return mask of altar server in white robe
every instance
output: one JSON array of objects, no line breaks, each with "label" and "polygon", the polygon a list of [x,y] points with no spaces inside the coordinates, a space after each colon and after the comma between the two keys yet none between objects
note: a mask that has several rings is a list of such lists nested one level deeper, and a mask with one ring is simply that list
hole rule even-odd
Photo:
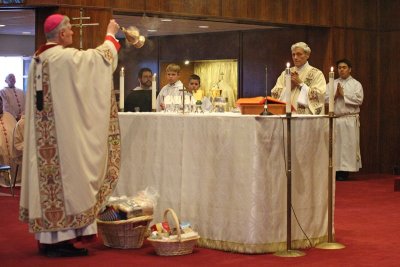
[{"label": "altar server in white robe", "polygon": [[96,215],[108,196],[112,193],[118,180],[120,160],[120,139],[118,119],[118,111],[113,90],[112,75],[117,65],[119,44],[115,37],[120,25],[110,19],[104,43],[94,49],[82,50],[66,47],[72,44],[72,32],[69,17],[54,13],[45,20],[44,26],[47,42],[36,51],[29,70],[29,84],[27,93],[22,176],[22,187],[20,203],[20,219],[28,223],[30,232],[34,233],[39,245],[39,252],[49,257],[83,256],[88,254],[87,249],[74,247],[73,241],[95,236],[97,232]]},{"label": "altar server in white robe", "polygon": [[181,104],[181,99],[183,94],[184,84],[179,80],[180,76],[180,66],[176,64],[169,64],[166,68],[166,75],[168,84],[163,87],[157,97],[156,101],[157,105],[156,109],[158,113],[159,112],[165,110],[167,103],[174,104]]},{"label": "altar server in white robe", "polygon": [[[326,88],[326,82],[323,73],[318,69],[312,66],[307,62],[311,53],[311,49],[305,42],[299,42],[292,45],[291,50],[294,67],[290,68],[291,76],[291,104],[296,109],[295,113],[302,114],[312,114],[317,115],[324,114],[324,107]],[[276,84],[271,92],[272,97],[280,100],[286,102],[286,95],[287,97],[285,82],[285,71],[283,71],[277,80]]]},{"label": "altar server in white robe", "polygon": [[203,111],[211,111],[212,107],[212,104],[207,96],[204,95],[204,91],[200,89],[201,81],[199,76],[195,74],[192,74],[189,78],[188,89],[187,88],[188,92],[194,99],[193,100],[195,104],[198,101],[202,102],[201,103],[201,107]]},{"label": "altar server in white robe", "polygon": [[24,112],[25,100],[25,96],[23,90],[15,87],[16,80],[14,74],[10,73],[6,77],[5,81],[8,86],[3,88],[0,92],[0,99],[2,107],[4,112],[8,112],[12,114],[17,121],[19,120],[21,116]]},{"label": "altar server in white robe", "polygon": [[340,181],[347,180],[348,176],[348,172],[357,172],[362,166],[361,162],[360,143],[360,121],[359,119],[360,107],[363,101],[363,89],[361,83],[351,76],[352,64],[350,60],[346,59],[343,59],[336,62],[339,78],[334,81],[335,96],[334,107],[334,112],[337,117],[335,120],[335,151],[336,161],[335,165],[336,173],[336,179]]}]

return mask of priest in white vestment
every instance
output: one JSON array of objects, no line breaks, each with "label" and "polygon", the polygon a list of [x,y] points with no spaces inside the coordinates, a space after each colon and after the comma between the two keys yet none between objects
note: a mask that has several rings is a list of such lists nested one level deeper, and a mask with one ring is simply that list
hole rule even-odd
[{"label": "priest in white vestment", "polygon": [[335,98],[334,105],[334,112],[337,117],[335,120],[335,144],[334,148],[336,177],[336,180],[343,181],[348,179],[348,172],[357,172],[362,166],[361,162],[360,143],[360,121],[359,119],[360,107],[363,101],[363,89],[361,83],[351,76],[352,62],[347,59],[343,59],[336,62],[337,70],[338,70],[339,78],[334,81]]},{"label": "priest in white vestment", "polygon": [[82,50],[66,47],[72,44],[72,32],[69,17],[58,14],[47,17],[44,26],[47,42],[37,50],[30,65],[25,117],[24,142],[20,207],[20,219],[29,224],[29,229],[35,236],[39,244],[39,252],[49,257],[83,256],[89,254],[85,248],[76,248],[72,242],[86,237],[92,237],[97,234],[96,216],[101,206],[114,189],[118,179],[120,160],[120,139],[118,119],[118,111],[113,90],[112,76],[117,64],[120,45],[114,37],[120,27],[113,19],[109,22],[104,43],[94,49]]},{"label": "priest in white vestment", "polygon": [[0,99],[2,107],[4,112],[8,112],[12,114],[17,121],[19,120],[21,116],[24,112],[25,102],[25,96],[23,90],[15,87],[16,80],[14,74],[10,73],[6,77],[5,81],[8,86],[3,88],[0,92]]},{"label": "priest in white vestment", "polygon": [[[304,114],[310,114],[317,115],[324,114],[324,105],[326,89],[326,82],[323,73],[318,69],[312,66],[307,62],[311,53],[311,49],[305,42],[299,42],[292,45],[291,50],[294,67],[290,68],[291,76],[291,90],[290,94],[291,98],[291,105],[297,110],[293,113]],[[286,97],[287,95],[285,81],[285,71],[283,71],[277,80],[276,84],[271,92],[272,97],[285,102],[287,101]]]}]

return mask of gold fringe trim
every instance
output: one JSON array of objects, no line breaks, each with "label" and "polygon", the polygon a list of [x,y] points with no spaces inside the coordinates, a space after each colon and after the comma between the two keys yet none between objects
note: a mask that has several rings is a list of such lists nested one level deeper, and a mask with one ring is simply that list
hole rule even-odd
[{"label": "gold fringe trim", "polygon": [[[249,254],[254,254],[271,253],[279,251],[285,251],[287,248],[287,243],[285,242],[274,243],[254,244],[247,244],[209,239],[203,238],[198,239],[198,246],[200,247],[221,250],[231,252]],[[303,249],[310,248],[310,242],[306,239],[301,240],[293,240],[291,244],[292,244],[292,249]],[[315,247],[317,244],[325,242],[329,239],[326,235],[321,237],[311,238],[311,247]]]}]

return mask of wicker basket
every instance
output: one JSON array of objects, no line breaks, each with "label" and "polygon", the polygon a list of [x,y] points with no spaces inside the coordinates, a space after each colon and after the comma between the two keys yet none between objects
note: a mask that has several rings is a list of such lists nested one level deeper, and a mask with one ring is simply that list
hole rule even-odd
[{"label": "wicker basket", "polygon": [[184,255],[192,253],[193,249],[197,242],[200,237],[199,236],[185,239],[181,239],[181,233],[179,221],[177,216],[175,212],[171,209],[167,209],[164,213],[164,221],[167,221],[167,216],[170,211],[173,218],[177,231],[177,240],[165,240],[148,238],[147,240],[152,244],[155,249],[156,254],[162,256],[169,256]]},{"label": "wicker basket", "polygon": [[139,217],[135,217],[127,220],[113,221],[105,221],[97,220],[97,224],[99,232],[103,240],[104,245],[114,248],[120,248],[124,249],[135,248],[140,248],[143,244],[144,237],[147,230],[150,222],[154,218],[151,216],[141,216]]}]

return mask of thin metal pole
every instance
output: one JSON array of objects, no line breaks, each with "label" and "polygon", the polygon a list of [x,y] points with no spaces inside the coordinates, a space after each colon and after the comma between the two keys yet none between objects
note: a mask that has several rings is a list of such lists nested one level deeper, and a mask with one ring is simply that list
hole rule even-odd
[{"label": "thin metal pole", "polygon": [[286,175],[287,179],[287,208],[286,206],[287,212],[287,234],[286,251],[279,251],[274,254],[275,256],[284,257],[298,257],[306,255],[304,252],[296,250],[292,250],[291,223],[291,217],[292,195],[292,181],[291,158],[291,120],[292,118],[291,113],[286,113],[287,125],[287,155]]},{"label": "thin metal pole", "polygon": [[323,249],[342,249],[346,247],[343,244],[335,242],[333,235],[333,126],[334,112],[329,112],[329,151],[328,149],[329,155],[328,178],[328,241],[317,245],[316,248]]},{"label": "thin metal pole", "polygon": [[292,187],[291,166],[291,113],[287,113],[287,169],[286,173],[287,179],[287,250],[291,250],[291,240],[292,242],[291,233],[291,206],[292,201],[291,199],[292,191]]},{"label": "thin metal pole", "polygon": [[333,112],[330,112],[329,115],[329,163],[328,172],[329,170],[328,179],[328,231],[328,241],[329,243],[333,242],[333,233],[332,228],[333,222],[332,217],[333,219],[333,155],[333,123]]}]

